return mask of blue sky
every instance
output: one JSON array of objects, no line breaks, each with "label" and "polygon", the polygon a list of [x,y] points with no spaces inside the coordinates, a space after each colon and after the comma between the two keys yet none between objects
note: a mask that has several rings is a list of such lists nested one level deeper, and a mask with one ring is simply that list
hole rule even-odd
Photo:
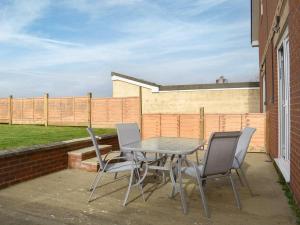
[{"label": "blue sky", "polygon": [[257,81],[258,61],[257,49],[250,47],[250,1],[240,0],[0,0],[0,97],[5,97],[11,94],[15,96],[39,96],[46,92],[53,96],[84,95],[88,92],[92,92],[96,96],[111,96],[111,87],[110,72],[115,71],[162,84],[210,83],[215,81],[218,76],[223,75],[232,82],[249,81]]}]

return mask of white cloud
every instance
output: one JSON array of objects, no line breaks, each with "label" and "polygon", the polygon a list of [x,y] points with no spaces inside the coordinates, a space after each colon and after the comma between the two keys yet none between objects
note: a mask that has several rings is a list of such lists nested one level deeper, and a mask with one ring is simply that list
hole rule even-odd
[{"label": "white cloud", "polygon": [[102,15],[103,14],[107,13],[107,10],[117,7],[135,6],[137,4],[145,2],[142,0],[91,0],[63,0],[59,3],[62,5],[72,8],[81,12],[89,14],[92,17],[98,17]]},{"label": "white cloud", "polygon": [[[131,7],[139,11],[140,19],[124,21],[112,28],[123,34],[122,38],[113,41],[90,43],[83,44],[72,41],[50,38],[40,33],[38,36],[30,32],[28,28],[35,22],[46,15],[47,11],[53,2],[49,1],[20,1],[14,0],[11,5],[0,9],[0,44],[15,48],[27,49],[21,54],[16,54],[13,58],[0,56],[0,95],[7,95],[14,92],[22,92],[28,95],[47,91],[61,95],[68,94],[85,93],[90,90],[99,90],[98,93],[109,93],[111,87],[109,74],[111,70],[132,74],[140,74],[142,78],[152,80],[159,83],[186,83],[213,82],[221,73],[233,81],[252,80],[257,67],[254,61],[257,57],[256,50],[245,47],[243,36],[247,36],[250,28],[248,19],[243,20],[232,23],[216,23],[199,20],[188,21],[172,15],[163,16],[167,10],[152,1],[132,0],[106,0],[100,1],[78,0],[74,1],[68,0],[58,3],[62,7],[68,7],[88,14],[92,17],[100,17],[111,9],[126,7]],[[174,14],[184,16],[184,14],[191,16],[205,12],[216,6],[223,4],[226,0],[181,1],[174,0],[170,6]],[[179,9],[185,2],[186,10]],[[1,88],[10,85],[10,90]],[[70,87],[66,91],[65,84]],[[60,87],[58,83],[64,84]]]},{"label": "white cloud", "polygon": [[14,34],[13,33],[21,32],[29,25],[34,21],[39,18],[43,15],[43,12],[47,7],[49,3],[49,0],[42,0],[38,1],[34,0],[14,0],[9,2],[11,3],[0,8],[0,19],[1,31]]}]

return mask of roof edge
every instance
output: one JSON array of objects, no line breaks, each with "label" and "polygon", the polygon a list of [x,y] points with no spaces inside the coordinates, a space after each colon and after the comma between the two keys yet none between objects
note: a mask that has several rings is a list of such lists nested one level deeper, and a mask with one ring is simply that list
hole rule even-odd
[{"label": "roof edge", "polygon": [[260,10],[260,2],[257,0],[250,0],[250,18],[251,16],[250,23],[250,31],[251,46],[254,47],[259,47],[259,20],[260,14],[259,16]]},{"label": "roof edge", "polygon": [[249,88],[259,88],[259,82],[236,82],[234,83],[230,83],[214,84],[216,83],[208,84],[199,84],[179,85],[172,85],[162,86],[160,87],[160,91],[167,91],[186,90],[199,90],[204,89],[202,90],[209,89],[230,89]]},{"label": "roof edge", "polygon": [[152,92],[159,92],[160,87],[161,86],[155,83],[151,82],[141,79],[136,78],[131,76],[126,75],[114,72],[111,72],[112,81],[117,80],[129,83],[135,85],[147,88],[152,90]]},{"label": "roof edge", "polygon": [[117,80],[133,84],[134,85],[141,86],[152,90],[152,92],[167,91],[195,90],[216,89],[232,89],[259,88],[259,82],[243,82],[225,83],[219,84],[215,83],[205,84],[194,84],[172,85],[161,85],[141,79],[126,75],[114,72],[111,72],[112,80]]}]

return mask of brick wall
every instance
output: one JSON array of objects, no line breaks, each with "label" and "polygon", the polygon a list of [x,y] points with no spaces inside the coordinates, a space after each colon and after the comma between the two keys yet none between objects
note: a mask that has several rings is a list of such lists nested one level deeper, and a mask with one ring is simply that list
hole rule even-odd
[{"label": "brick wall", "polygon": [[[265,61],[265,68],[267,91],[267,108],[266,119],[267,125],[266,142],[267,150],[274,159],[278,156],[278,82],[277,59],[277,49],[278,42],[286,26],[288,27],[290,48],[290,88],[291,130],[291,165],[290,184],[296,200],[300,203],[300,138],[300,57],[300,4],[299,0],[293,0],[283,1],[280,20],[280,29],[278,33],[275,33],[273,38],[269,46],[266,46],[267,35],[272,27],[271,24],[273,20],[275,10],[277,5],[281,1],[275,0],[263,0],[264,9],[263,16],[261,16],[259,41],[260,43],[259,49],[260,59],[260,63],[263,63],[262,58],[264,49],[268,47],[268,49]],[[288,7],[284,3],[288,2]]]},{"label": "brick wall", "polygon": [[300,202],[300,140],[300,0],[289,0],[290,8],[290,12],[288,21],[289,25],[290,54],[290,70],[291,92],[291,154],[291,187],[295,197],[299,204]]},{"label": "brick wall", "polygon": [[[61,170],[68,168],[68,159],[67,152],[81,148],[90,146],[93,144],[89,138],[80,139],[71,141],[66,141],[48,145],[37,146],[24,149],[20,149],[12,151],[0,151],[0,189],[8,186],[14,184],[37,177]],[[112,145],[114,150],[119,149],[117,137],[116,135],[104,135],[101,139],[101,144],[108,144]]]},{"label": "brick wall", "polygon": [[276,51],[273,46],[269,46],[266,59],[266,68],[265,72],[266,76],[266,100],[267,106],[266,104],[267,116],[267,129],[268,135],[267,133],[268,139],[266,144],[268,147],[268,153],[275,159],[278,155],[278,84],[277,61],[277,56]]},{"label": "brick wall", "polygon": [[[278,85],[277,62],[277,56],[276,43],[278,40],[278,34],[276,34],[268,45],[267,40],[270,32],[272,28],[272,24],[274,17],[277,5],[279,1],[277,0],[262,0],[263,9],[263,13],[260,17],[259,38],[259,62],[263,64],[265,69],[261,72],[261,77],[260,82],[262,88],[263,75],[265,75],[266,87],[266,140],[266,148],[269,154],[275,159],[278,155]],[[263,108],[262,89],[261,90],[261,112]],[[263,61],[263,54],[266,49],[266,55]]]},{"label": "brick wall", "polygon": [[[260,95],[259,87],[255,88],[217,89],[202,89],[187,91],[180,91],[176,90],[172,91],[164,91],[153,93],[150,89],[142,87],[142,112],[147,114],[154,113],[163,113],[192,114],[199,113],[199,109],[204,106],[206,113],[259,113],[259,93]],[[130,84],[126,82],[113,80],[113,97],[140,96],[139,86]]]}]

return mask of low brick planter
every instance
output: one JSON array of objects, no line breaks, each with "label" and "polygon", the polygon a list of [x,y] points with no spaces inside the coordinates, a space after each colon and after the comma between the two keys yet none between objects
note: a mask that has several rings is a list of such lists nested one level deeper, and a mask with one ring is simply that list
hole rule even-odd
[{"label": "low brick planter", "polygon": [[[82,148],[92,146],[91,138],[82,138],[68,141],[59,142],[51,144],[45,145],[39,145],[31,147],[26,148],[22,148],[14,150],[0,151],[0,189],[8,186],[14,184],[37,177],[68,168],[68,152],[71,151]],[[112,145],[113,150],[119,150],[117,135],[102,135],[99,143],[103,144]]]}]

